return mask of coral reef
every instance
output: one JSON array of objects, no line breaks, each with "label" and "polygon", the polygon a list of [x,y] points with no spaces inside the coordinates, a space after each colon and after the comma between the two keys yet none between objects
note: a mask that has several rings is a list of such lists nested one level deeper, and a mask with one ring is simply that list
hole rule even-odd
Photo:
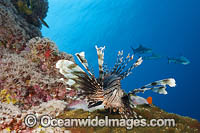
[{"label": "coral reef", "polygon": [[[8,127],[14,129],[12,130],[19,128],[18,126],[20,126],[18,125],[22,126],[22,121],[21,116],[22,118],[22,113],[20,109],[16,106],[12,105],[14,104],[1,103],[0,101],[0,109],[1,107],[0,114],[0,130],[7,129]],[[22,127],[25,128],[25,127],[26,126]]]},{"label": "coral reef", "polygon": [[13,50],[19,52],[24,49],[25,45],[27,41],[34,37],[41,36],[41,33],[39,27],[37,27],[29,23],[22,17],[18,14],[18,12],[10,0],[1,0],[0,3],[0,45]]},{"label": "coral reef", "polygon": [[[64,110],[66,106],[66,102],[58,100],[51,100],[47,102],[45,102],[43,103],[38,106],[34,106],[28,110],[22,110],[16,106],[12,105],[14,104],[1,103],[0,101],[0,109],[1,107],[0,114],[0,130],[5,131],[7,130],[19,132],[17,131],[32,131],[33,129],[34,128],[29,128],[25,126],[24,118],[28,115],[26,114],[35,114],[39,120],[40,116],[42,116],[47,114],[51,116],[51,117],[55,117],[62,113]],[[36,130],[35,128],[34,130]]]},{"label": "coral reef", "polygon": [[21,16],[26,19],[27,22],[37,27],[41,28],[41,23],[43,23],[43,19],[46,17],[48,10],[48,0],[11,0],[11,1],[14,5],[18,11]]},{"label": "coral reef", "polygon": [[0,101],[3,102],[11,103],[19,105],[19,107],[24,109],[28,109],[33,106],[39,105],[43,102],[46,102],[52,99],[58,99],[62,100],[66,99],[66,94],[69,93],[66,89],[66,85],[59,80],[58,79],[63,77],[58,71],[55,67],[55,63],[60,59],[65,59],[73,61],[73,59],[71,55],[66,54],[59,52],[55,44],[49,40],[45,38],[32,38],[27,44],[26,49],[19,54],[14,53],[10,50],[3,48],[0,49],[0,84]]}]

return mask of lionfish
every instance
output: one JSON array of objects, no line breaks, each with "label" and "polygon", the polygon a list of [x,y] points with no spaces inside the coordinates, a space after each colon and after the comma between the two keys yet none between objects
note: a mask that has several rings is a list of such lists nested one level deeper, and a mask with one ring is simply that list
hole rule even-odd
[{"label": "lionfish", "polygon": [[[62,75],[63,74],[66,79],[60,79],[65,82],[69,87],[78,91],[77,98],[81,99],[86,101],[88,108],[96,107],[100,105],[103,105],[105,109],[109,109],[114,112],[118,111],[122,117],[133,116],[137,117],[135,112],[132,110],[137,106],[136,102],[137,98],[136,93],[143,92],[148,91],[146,90],[151,90],[160,94],[167,94],[166,88],[167,86],[174,87],[176,86],[174,78],[165,79],[153,82],[142,87],[131,91],[127,93],[122,89],[121,85],[121,81],[129,75],[133,69],[140,65],[143,61],[141,56],[135,63],[131,64],[129,63],[134,59],[134,55],[130,56],[129,53],[127,57],[123,57],[123,51],[118,52],[117,60],[114,66],[111,70],[105,69],[105,65],[103,65],[104,61],[104,52],[105,46],[99,48],[95,45],[98,57],[99,72],[99,76],[97,79],[94,74],[90,71],[88,63],[85,57],[85,52],[76,53],[75,55],[86,70],[86,71],[73,62],[68,60],[59,60],[56,65],[56,69],[57,67]],[[126,68],[129,64],[130,68]]]}]

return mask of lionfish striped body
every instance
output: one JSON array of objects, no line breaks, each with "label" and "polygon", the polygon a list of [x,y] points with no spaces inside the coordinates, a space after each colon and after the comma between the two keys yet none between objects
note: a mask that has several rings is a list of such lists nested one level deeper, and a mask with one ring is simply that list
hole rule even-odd
[{"label": "lionfish striped body", "polygon": [[175,80],[171,78],[157,81],[146,85],[138,89],[135,89],[129,93],[125,93],[121,86],[121,80],[128,76],[135,67],[139,66],[143,62],[142,58],[140,58],[127,69],[126,68],[128,64],[132,61],[134,56],[129,55],[124,59],[123,55],[123,51],[119,51],[118,54],[117,60],[114,66],[111,70],[104,70],[104,64],[103,66],[104,58],[104,51],[105,47],[99,47],[101,48],[96,47],[98,57],[99,71],[99,76],[97,79],[94,75],[90,70],[88,64],[87,60],[85,58],[85,52],[77,53],[76,55],[78,59],[86,70],[86,72],[80,67],[72,61],[64,60],[59,60],[55,66],[60,70],[60,73],[64,75],[68,79],[62,79],[69,87],[78,91],[77,98],[84,100],[88,103],[88,108],[96,107],[103,104],[105,109],[109,109],[115,112],[117,111],[123,116],[136,116],[132,108],[136,106],[134,102],[136,99],[135,94],[139,92],[144,92],[147,90],[152,90],[161,94],[167,94],[166,90],[166,84],[173,88],[175,85]]}]

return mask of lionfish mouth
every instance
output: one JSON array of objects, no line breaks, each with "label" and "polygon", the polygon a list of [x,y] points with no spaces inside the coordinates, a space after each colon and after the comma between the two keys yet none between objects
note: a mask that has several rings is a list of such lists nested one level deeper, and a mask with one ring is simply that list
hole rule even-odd
[{"label": "lionfish mouth", "polygon": [[[160,94],[167,94],[166,90],[167,86],[174,87],[176,86],[174,78],[165,79],[153,82],[142,87],[137,89],[134,89],[127,94],[121,87],[121,83],[120,82],[130,74],[131,74],[132,70],[138,66],[143,62],[142,57],[139,58],[135,63],[131,63],[135,55],[128,54],[124,59],[123,55],[123,51],[119,51],[117,56],[117,60],[114,66],[111,70],[107,69],[104,63],[104,52],[105,46],[99,48],[95,46],[97,52],[98,58],[99,72],[99,76],[97,79],[94,74],[90,71],[88,63],[85,57],[85,53],[83,52],[77,53],[75,54],[78,59],[85,69],[85,71],[79,66],[73,62],[68,60],[59,60],[56,64],[56,68],[58,68],[60,73],[66,77],[61,79],[68,87],[67,88],[75,89],[77,92],[77,96],[74,98],[86,101],[88,108],[97,107],[95,106],[103,105],[105,109],[109,109],[114,112],[118,111],[122,117],[133,116],[137,116],[133,109],[136,105],[139,96],[136,96],[136,93],[143,92],[148,91],[146,90],[151,90]],[[138,104],[148,104],[144,99],[143,101]],[[132,64],[128,66],[131,66],[127,68],[128,64],[130,64]],[[139,100],[141,101],[141,96]]]}]

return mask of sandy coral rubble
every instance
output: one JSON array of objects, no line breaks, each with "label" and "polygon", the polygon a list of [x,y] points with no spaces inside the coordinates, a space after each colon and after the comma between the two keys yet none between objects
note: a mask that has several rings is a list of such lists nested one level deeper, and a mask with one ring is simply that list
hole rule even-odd
[{"label": "sandy coral rubble", "polygon": [[[47,102],[45,102],[43,103],[38,106],[33,106],[31,109],[27,110],[22,110],[16,106],[10,103],[10,104],[0,102],[0,130],[5,131],[8,129],[14,131],[18,132],[21,131],[32,131],[33,129],[26,126],[24,121],[25,117],[29,114],[34,114],[39,122],[40,117],[47,114],[52,117],[56,117],[57,116],[63,112],[66,106],[66,104],[64,101],[58,100],[51,100]],[[34,130],[38,129],[40,128],[35,128]],[[38,125],[36,125],[36,127],[40,126]]]}]

